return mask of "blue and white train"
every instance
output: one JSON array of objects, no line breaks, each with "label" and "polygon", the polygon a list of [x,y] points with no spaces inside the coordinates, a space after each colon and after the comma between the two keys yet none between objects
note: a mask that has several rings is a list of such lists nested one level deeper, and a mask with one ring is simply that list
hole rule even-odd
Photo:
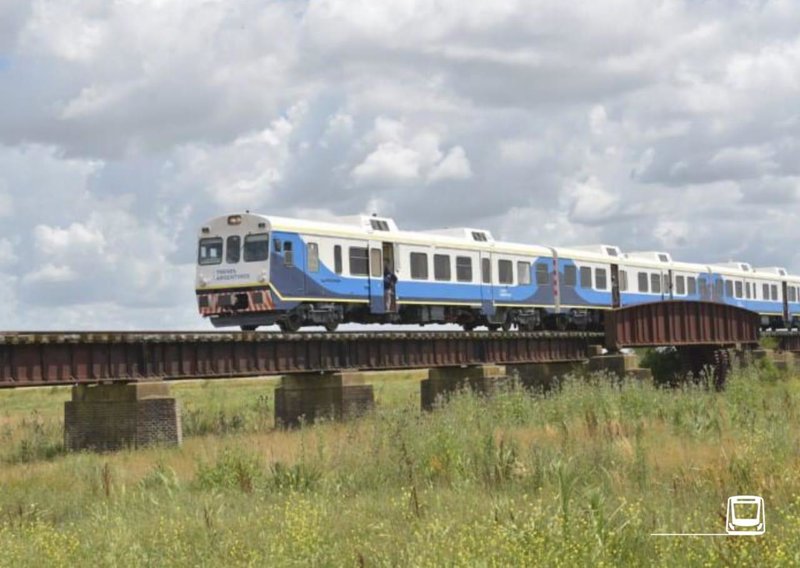
[{"label": "blue and white train", "polygon": [[[213,218],[202,226],[199,237],[196,284],[199,312],[217,327],[238,326],[245,331],[276,324],[284,331],[295,331],[304,326],[324,326],[329,332],[346,322],[408,324],[456,323],[468,331],[480,326],[496,329],[594,329],[602,325],[604,311],[625,305],[666,300],[701,300],[728,303],[760,313],[764,327],[798,327],[800,323],[800,277],[789,275],[784,268],[754,268],[743,262],[704,265],[674,261],[667,252],[622,252],[617,246],[603,245],[567,248],[499,242],[486,230],[466,228],[425,231],[401,231],[392,219],[373,216],[356,216],[327,223],[252,214],[248,212]],[[390,295],[384,289],[386,271],[398,278]]]}]

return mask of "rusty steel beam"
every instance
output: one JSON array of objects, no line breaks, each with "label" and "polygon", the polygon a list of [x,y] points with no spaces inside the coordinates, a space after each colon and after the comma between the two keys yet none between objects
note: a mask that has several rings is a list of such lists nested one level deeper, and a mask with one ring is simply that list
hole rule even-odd
[{"label": "rusty steel beam", "polygon": [[605,321],[605,344],[608,349],[615,350],[626,347],[676,346],[753,344],[758,342],[760,317],[757,313],[721,303],[685,301],[667,301],[635,305],[606,312]]},{"label": "rusty steel beam", "polygon": [[223,333],[130,333],[105,332],[97,333],[0,333],[0,387],[11,387],[160,379],[166,380],[238,377],[350,369],[379,370],[467,365],[490,363],[523,363],[579,361],[587,358],[589,344],[602,343],[602,334],[542,332],[510,333],[417,332],[411,333],[311,333],[285,334],[249,332]]},{"label": "rusty steel beam", "polygon": [[775,337],[778,341],[778,350],[783,351],[789,351],[796,352],[800,351],[800,334],[795,332],[787,332],[767,332],[763,334],[768,337]]}]

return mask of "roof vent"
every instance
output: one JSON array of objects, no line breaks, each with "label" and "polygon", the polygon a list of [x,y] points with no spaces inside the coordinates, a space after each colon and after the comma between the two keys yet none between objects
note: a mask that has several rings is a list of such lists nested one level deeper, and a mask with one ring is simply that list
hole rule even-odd
[{"label": "roof vent", "polygon": [[373,230],[380,231],[390,231],[389,225],[388,225],[387,221],[378,219],[370,219],[370,224]]}]

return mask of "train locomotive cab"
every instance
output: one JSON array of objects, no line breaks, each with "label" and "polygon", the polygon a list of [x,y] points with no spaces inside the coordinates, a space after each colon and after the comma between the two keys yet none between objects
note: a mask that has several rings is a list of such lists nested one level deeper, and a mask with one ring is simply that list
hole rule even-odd
[{"label": "train locomotive cab", "polygon": [[274,309],[274,301],[270,286],[270,223],[266,217],[245,213],[215,218],[203,225],[198,236],[196,275],[196,295],[200,314],[208,318],[215,327],[230,326],[239,326],[244,330],[254,330],[259,325],[273,323],[267,315]]}]

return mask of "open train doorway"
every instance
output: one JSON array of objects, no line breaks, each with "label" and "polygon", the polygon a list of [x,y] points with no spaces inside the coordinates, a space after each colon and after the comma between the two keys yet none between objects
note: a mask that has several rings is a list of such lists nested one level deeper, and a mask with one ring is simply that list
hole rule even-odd
[{"label": "open train doorway", "polygon": [[788,284],[786,281],[782,281],[782,288],[783,320],[786,329],[791,329],[791,320],[789,316],[788,291]]},{"label": "open train doorway", "polygon": [[610,267],[612,294],[612,308],[619,308],[621,304],[620,290],[619,281],[619,266],[616,264],[612,264]]},{"label": "open train doorway", "polygon": [[396,292],[397,284],[397,274],[398,268],[395,255],[395,245],[391,243],[383,242],[382,247],[384,265],[382,269],[384,274],[384,286],[385,312],[394,314],[397,310],[397,296]]}]

